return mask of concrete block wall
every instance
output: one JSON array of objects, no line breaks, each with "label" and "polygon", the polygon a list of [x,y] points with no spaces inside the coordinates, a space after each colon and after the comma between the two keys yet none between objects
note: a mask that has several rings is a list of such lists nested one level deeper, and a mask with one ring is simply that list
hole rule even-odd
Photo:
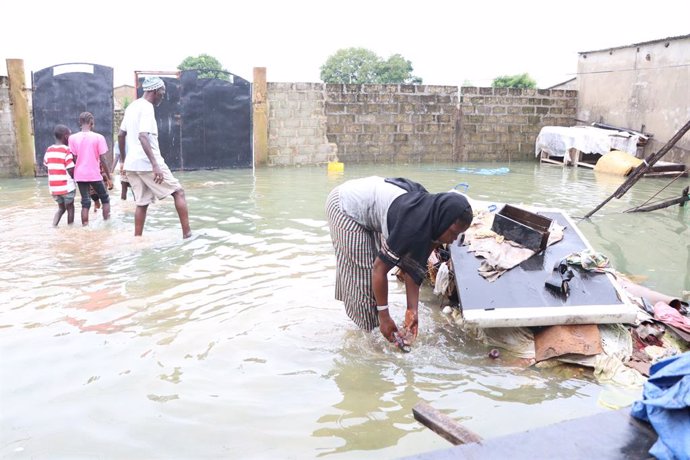
[{"label": "concrete block wall", "polygon": [[328,141],[326,134],[327,119],[324,108],[325,104],[324,84],[319,83],[267,83],[268,124],[268,152],[267,165],[272,166],[279,166],[317,164],[323,164],[336,157],[337,151],[336,145]]},{"label": "concrete block wall", "polygon": [[9,80],[7,76],[0,76],[0,176],[11,177],[19,175],[19,168],[17,160],[17,143],[14,128],[12,107],[10,103],[9,86]]},{"label": "concrete block wall", "polygon": [[574,126],[577,112],[577,91],[571,90],[468,87],[461,87],[461,115],[460,119],[461,143],[460,161],[489,161],[528,160],[535,159],[534,147],[537,135],[543,126]]},{"label": "concrete block wall", "polygon": [[[334,159],[349,163],[388,163],[534,160],[534,143],[541,127],[548,125],[572,126],[576,124],[577,91],[464,87],[417,85],[338,85],[318,83],[267,83],[268,127],[268,153],[267,164],[288,166],[322,164]],[[0,171],[4,176],[17,174],[18,168],[7,77],[0,77]],[[114,132],[118,131],[122,113],[114,115]]]},{"label": "concrete block wall", "polygon": [[269,109],[268,165],[292,165],[325,163],[337,154],[339,161],[350,163],[391,163],[535,160],[534,147],[537,135],[544,125],[571,126],[576,125],[577,91],[557,89],[552,90],[414,85],[362,85],[303,83],[269,83],[267,100]]},{"label": "concrete block wall", "polygon": [[458,110],[458,92],[456,86],[398,85],[373,85],[326,84],[326,96],[327,136],[329,141],[337,144],[339,160],[348,163],[370,162],[379,163],[391,163],[453,161],[456,157],[456,125]]}]

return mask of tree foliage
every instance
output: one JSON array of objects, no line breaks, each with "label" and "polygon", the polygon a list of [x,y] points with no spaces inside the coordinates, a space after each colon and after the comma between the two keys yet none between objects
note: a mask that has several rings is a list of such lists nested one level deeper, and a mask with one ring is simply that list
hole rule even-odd
[{"label": "tree foliage", "polygon": [[530,77],[526,72],[522,74],[500,76],[495,78],[492,83],[492,87],[503,88],[536,88],[537,85],[535,80]]},{"label": "tree foliage", "polygon": [[198,70],[198,78],[216,78],[225,80],[229,80],[229,72],[223,68],[220,62],[216,58],[206,54],[201,54],[197,56],[187,56],[177,67],[178,70]]},{"label": "tree foliage", "polygon": [[422,79],[412,74],[413,68],[411,62],[399,54],[395,54],[384,60],[369,49],[352,47],[338,50],[335,54],[331,55],[321,67],[320,77],[324,83],[371,84],[422,84]]}]

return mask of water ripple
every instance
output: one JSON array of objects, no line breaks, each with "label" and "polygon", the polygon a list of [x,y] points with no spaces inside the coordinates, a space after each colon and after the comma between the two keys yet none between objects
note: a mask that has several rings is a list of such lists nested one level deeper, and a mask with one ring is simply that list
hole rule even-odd
[{"label": "water ripple", "polygon": [[[377,167],[348,165],[343,177],[327,177],[323,168],[180,172],[187,193],[194,237],[183,241],[172,200],[166,199],[150,207],[143,237],[133,238],[134,202],[113,199],[111,221],[104,222],[92,212],[90,227],[49,227],[55,208],[44,179],[2,180],[0,255],[0,296],[1,404],[0,429],[6,435],[0,456],[14,455],[9,450],[20,446],[28,456],[46,456],[42,446],[51,445],[53,456],[73,457],[75,452],[108,452],[114,458],[131,458],[133,441],[140,457],[223,457],[241,452],[248,457],[267,457],[364,456],[396,457],[415,453],[402,447],[414,444],[417,452],[438,448],[438,441],[413,420],[411,407],[424,400],[480,433],[494,436],[514,431],[513,420],[520,419],[524,429],[558,420],[559,414],[582,415],[596,412],[600,386],[576,368],[531,369],[505,354],[498,361],[488,358],[489,347],[475,341],[438,312],[438,301],[428,289],[423,289],[419,337],[411,353],[403,355],[378,334],[357,330],[333,296],[335,263],[324,212],[324,199],[330,189],[342,180],[373,174],[411,177],[438,193],[466,181],[471,197],[489,201],[534,204],[560,208],[577,217],[585,214],[620,185],[621,179],[597,177],[592,171],[524,164],[509,164],[510,173],[499,177],[458,174],[454,165],[431,168],[417,165]],[[624,210],[645,200],[661,186],[658,181],[646,180],[579,226],[592,244],[610,257],[616,269],[643,277],[647,286],[673,294],[690,288],[690,220],[686,210],[672,208],[648,214],[622,214]],[[388,300],[396,323],[403,322],[405,291],[393,281]],[[64,424],[74,417],[89,423]]]}]

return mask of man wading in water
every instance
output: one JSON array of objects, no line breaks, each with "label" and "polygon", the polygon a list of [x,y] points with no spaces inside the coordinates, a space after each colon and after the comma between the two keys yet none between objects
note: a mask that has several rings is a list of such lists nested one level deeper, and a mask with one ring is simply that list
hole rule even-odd
[{"label": "man wading in water", "polygon": [[158,77],[147,77],[142,84],[143,96],[130,104],[126,109],[118,136],[118,142],[120,157],[123,162],[127,177],[134,193],[136,205],[135,218],[135,236],[142,236],[148,205],[156,200],[172,195],[182,228],[183,238],[189,238],[191,234],[188,213],[188,208],[184,191],[180,183],[172,174],[161,155],[158,140],[158,130],[153,107],[160,105],[166,93],[164,82]]}]

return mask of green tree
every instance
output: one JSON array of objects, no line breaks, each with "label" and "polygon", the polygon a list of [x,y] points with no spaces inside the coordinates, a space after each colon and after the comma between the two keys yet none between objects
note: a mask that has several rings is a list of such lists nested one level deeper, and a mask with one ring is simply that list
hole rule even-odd
[{"label": "green tree", "polygon": [[527,73],[522,73],[524,74],[519,74],[507,76],[500,76],[495,78],[492,83],[492,87],[503,88],[536,88],[537,85],[535,80],[530,77]]},{"label": "green tree", "polygon": [[195,57],[191,56],[186,57],[177,67],[178,70],[198,70],[198,78],[216,78],[225,80],[229,80],[229,72],[223,68],[220,62],[215,58],[207,54],[201,54]]},{"label": "green tree", "polygon": [[413,68],[410,60],[406,60],[401,54],[394,54],[385,61],[378,63],[377,82],[382,84],[391,83],[420,84],[422,83],[422,78],[412,75]]},{"label": "green tree", "polygon": [[320,77],[324,83],[346,83],[350,84],[387,83],[421,84],[422,79],[412,75],[412,63],[399,54],[392,55],[385,61],[373,52],[364,48],[351,47],[338,50],[335,54],[331,55],[321,67]]}]

